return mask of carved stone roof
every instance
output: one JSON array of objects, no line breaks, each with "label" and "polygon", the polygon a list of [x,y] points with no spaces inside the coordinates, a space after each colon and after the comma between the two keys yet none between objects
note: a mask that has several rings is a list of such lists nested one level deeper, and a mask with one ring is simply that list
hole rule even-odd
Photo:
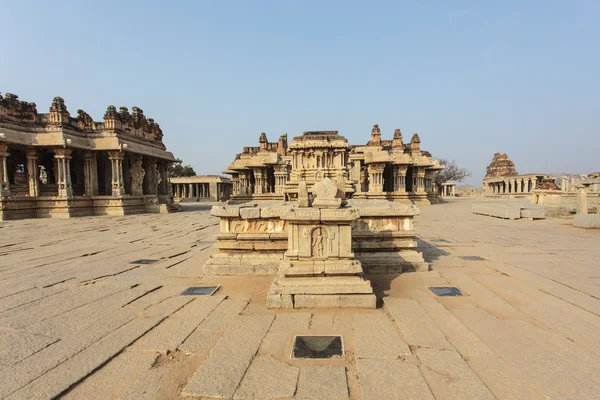
[{"label": "carved stone roof", "polygon": [[158,145],[163,148],[163,133],[158,124],[153,119],[145,117],[142,109],[134,106],[130,115],[127,107],[120,107],[119,111],[112,105],[108,107],[102,122],[95,122],[90,115],[83,110],[78,109],[76,118],[71,116],[63,98],[56,96],[50,105],[48,114],[38,114],[35,103],[30,103],[18,100],[18,96],[7,92],[3,97],[0,93],[0,123],[16,130],[30,130],[34,127],[37,134],[43,134],[45,130],[57,131],[56,129],[98,137],[119,135]]}]

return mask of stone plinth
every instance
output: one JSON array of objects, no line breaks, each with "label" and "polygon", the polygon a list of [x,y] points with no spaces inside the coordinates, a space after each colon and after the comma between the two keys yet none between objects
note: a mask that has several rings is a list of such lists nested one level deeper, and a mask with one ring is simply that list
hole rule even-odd
[{"label": "stone plinth", "polygon": [[376,308],[376,298],[370,283],[365,279],[360,261],[354,259],[352,248],[352,222],[359,218],[358,209],[350,207],[340,208],[341,199],[336,197],[338,187],[331,179],[326,178],[314,185],[316,197],[312,208],[292,208],[281,213],[281,219],[288,222],[288,248],[280,265],[277,276],[272,284],[267,296],[267,306],[271,308],[298,308],[313,307],[335,308],[342,307],[365,308]]},{"label": "stone plinth", "polygon": [[488,202],[489,203],[474,204],[472,210],[473,214],[485,215],[498,218],[515,220],[516,219],[528,219],[532,220],[537,219],[545,219],[545,210],[542,206],[529,204],[500,203]]},{"label": "stone plinth", "polygon": [[[215,246],[218,250],[206,263],[202,268],[202,273],[220,275],[275,275],[288,247],[288,236],[289,220],[281,220],[282,213],[296,205],[290,202],[270,203],[214,206],[210,214],[220,218],[220,232],[217,236]],[[360,261],[365,272],[370,273],[398,273],[414,271],[428,271],[428,265],[417,251],[416,233],[413,227],[413,217],[419,214],[419,208],[411,204],[404,204],[382,200],[348,200],[348,206],[358,209],[359,218],[351,222],[352,234],[352,249],[356,259]],[[316,213],[310,208],[297,210],[300,218],[300,210]]]}]

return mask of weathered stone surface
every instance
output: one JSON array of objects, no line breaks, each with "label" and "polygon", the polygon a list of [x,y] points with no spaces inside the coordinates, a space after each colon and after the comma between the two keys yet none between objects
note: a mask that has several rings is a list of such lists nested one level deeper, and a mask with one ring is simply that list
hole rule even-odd
[{"label": "weathered stone surface", "polygon": [[236,399],[253,399],[290,398],[294,396],[296,389],[300,368],[291,366],[275,359],[269,356],[258,356],[254,358],[233,398]]},{"label": "weathered stone surface", "polygon": [[421,348],[416,350],[416,355],[422,363],[420,369],[436,399],[462,399],[466,400],[475,399],[487,399],[494,400],[495,398],[472,370],[468,366],[460,355],[454,350],[442,350],[426,348]]},{"label": "weathered stone surface", "polygon": [[129,345],[161,322],[164,318],[157,317],[153,318],[136,319],[127,324],[93,344],[87,349],[75,355],[34,381],[19,389],[7,398],[11,400],[22,399],[41,399],[54,398],[69,388],[73,382],[78,382],[121,351]]},{"label": "weathered stone surface", "polygon": [[297,330],[308,329],[310,322],[312,314],[309,312],[295,312],[291,313],[277,313],[274,321],[271,327],[270,332],[288,332],[293,330]]},{"label": "weathered stone surface", "polygon": [[260,214],[261,210],[259,207],[245,207],[240,209],[240,217],[243,219],[255,219],[260,218]]},{"label": "weathered stone surface", "polygon": [[600,229],[600,214],[576,214],[573,221],[573,226],[581,228],[594,229]]},{"label": "weathered stone surface", "polygon": [[132,350],[141,351],[148,351],[165,353],[176,350],[186,339],[225,298],[222,296],[212,296],[208,297],[200,297],[196,298],[181,309],[172,315],[158,327],[141,338],[132,346]]},{"label": "weathered stone surface", "polygon": [[308,190],[306,181],[300,181],[298,184],[298,207],[301,208],[305,208],[310,206]]},{"label": "weathered stone surface", "polygon": [[296,397],[303,399],[328,399],[333,400],[349,398],[347,384],[346,371],[345,367],[339,366],[305,366],[301,368]]},{"label": "weathered stone surface", "polygon": [[54,343],[60,339],[44,336],[31,334],[26,332],[14,331],[0,331],[0,370],[11,366]]},{"label": "weathered stone surface", "polygon": [[362,396],[363,400],[398,399],[418,399],[433,400],[434,398],[418,367],[416,365],[397,359],[358,359],[357,366]]},{"label": "weathered stone surface", "polygon": [[237,319],[242,310],[246,307],[247,301],[232,299],[226,299],[200,324],[199,329],[204,330],[222,332],[226,331]]},{"label": "weathered stone surface", "polygon": [[158,355],[151,353],[125,351],[113,359],[104,367],[87,378],[64,396],[64,400],[78,400],[80,399],[93,400],[118,399],[129,390],[143,374],[149,370],[156,359]]},{"label": "weathered stone surface", "polygon": [[429,347],[439,349],[446,349],[451,348],[450,344],[446,341],[445,337],[436,325],[417,301],[410,299],[388,298],[384,298],[385,305],[389,310],[395,322],[398,326],[406,339],[409,345],[424,347]]},{"label": "weathered stone surface", "polygon": [[269,329],[274,317],[269,315],[253,316],[240,316],[235,326],[225,334],[210,353],[208,357],[191,379],[182,392],[186,395],[225,398],[232,398],[254,356],[263,338]]},{"label": "weathered stone surface", "polygon": [[510,160],[506,154],[495,153],[492,161],[487,168],[485,179],[506,176],[512,176],[517,175],[514,163]]},{"label": "weathered stone surface", "polygon": [[368,314],[364,315],[356,315],[354,319],[355,347],[354,353],[356,358],[360,359],[365,358],[374,358],[379,359],[383,358],[396,359],[402,355],[411,354],[408,346],[401,340],[388,316],[384,314]]}]

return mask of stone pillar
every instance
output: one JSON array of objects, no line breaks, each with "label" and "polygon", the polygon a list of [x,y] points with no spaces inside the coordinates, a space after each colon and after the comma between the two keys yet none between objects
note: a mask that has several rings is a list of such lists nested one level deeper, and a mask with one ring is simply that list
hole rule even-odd
[{"label": "stone pillar", "polygon": [[69,148],[54,148],[54,157],[57,163],[57,176],[58,196],[63,197],[70,197],[73,195],[71,179],[70,168],[71,152],[73,151]]},{"label": "stone pillar", "polygon": [[158,195],[169,195],[170,181],[168,173],[168,163],[162,159],[157,162],[157,191]]},{"label": "stone pillar", "polygon": [[131,190],[131,194],[134,196],[143,196],[143,184],[145,175],[145,171],[142,166],[143,162],[143,156],[140,154],[131,153],[130,158]]},{"label": "stone pillar", "polygon": [[561,179],[561,191],[563,192],[567,192],[568,190],[568,179],[566,176],[562,176]]},{"label": "stone pillar", "polygon": [[0,144],[0,197],[6,196],[7,197],[10,195],[9,182],[7,164],[7,157],[9,156],[8,149],[8,144]]},{"label": "stone pillar", "polygon": [[264,178],[263,169],[261,168],[254,168],[254,175],[255,179],[254,194],[256,195],[260,195],[264,193]]},{"label": "stone pillar", "polygon": [[418,193],[422,193],[425,191],[424,182],[425,172],[424,168],[417,168],[416,171],[416,178],[417,176],[416,183],[416,188],[415,192]]},{"label": "stone pillar", "polygon": [[27,155],[27,170],[29,190],[29,197],[35,197],[39,196],[39,176],[38,157],[38,153],[37,148],[31,147],[27,149],[26,157]]},{"label": "stone pillar", "polygon": [[537,187],[537,177],[536,177],[532,179],[532,191],[536,189]]},{"label": "stone pillar", "polygon": [[577,188],[577,211],[576,209],[577,214],[588,214],[588,208],[587,191],[587,187],[583,186],[581,186]]},{"label": "stone pillar", "polygon": [[123,165],[124,153],[120,151],[109,151],[108,154],[111,162],[112,178],[112,196],[123,196],[125,193],[123,175]]},{"label": "stone pillar", "polygon": [[384,166],[380,164],[369,164],[368,168],[369,178],[369,186],[368,191],[372,193],[381,193],[383,190],[383,172]]},{"label": "stone pillar", "polygon": [[452,195],[454,198],[456,194],[455,191],[455,185],[453,185],[452,188]]},{"label": "stone pillar", "polygon": [[98,181],[97,164],[97,160],[96,153],[92,151],[83,151],[84,171],[84,182],[85,190],[84,192],[86,196],[94,196],[98,194]]}]

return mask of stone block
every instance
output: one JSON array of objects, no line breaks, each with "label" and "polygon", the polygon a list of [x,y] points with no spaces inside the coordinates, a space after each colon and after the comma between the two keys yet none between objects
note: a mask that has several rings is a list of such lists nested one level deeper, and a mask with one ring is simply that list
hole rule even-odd
[{"label": "stone block", "polygon": [[531,208],[529,209],[521,209],[520,214],[521,218],[534,219],[544,219],[545,217],[545,210],[542,208]]},{"label": "stone block", "polygon": [[241,208],[239,211],[240,217],[243,219],[257,219],[261,217],[261,209],[257,207],[244,207],[246,208]]},{"label": "stone block", "polygon": [[294,295],[294,308],[340,308],[340,300],[339,295]]},{"label": "stone block", "polygon": [[575,227],[591,229],[600,229],[600,214],[576,214],[573,221],[573,226]]},{"label": "stone block", "polygon": [[240,210],[239,206],[213,206],[210,213],[212,216],[219,217],[239,217],[240,215]]},{"label": "stone block", "polygon": [[340,308],[351,308],[372,309],[376,309],[376,296],[373,294],[340,294],[339,297]]},{"label": "stone block", "polygon": [[474,214],[486,215],[489,216],[506,219],[517,219],[521,218],[521,207],[517,205],[511,205],[496,203],[484,203],[482,204],[474,204],[472,210]]}]

